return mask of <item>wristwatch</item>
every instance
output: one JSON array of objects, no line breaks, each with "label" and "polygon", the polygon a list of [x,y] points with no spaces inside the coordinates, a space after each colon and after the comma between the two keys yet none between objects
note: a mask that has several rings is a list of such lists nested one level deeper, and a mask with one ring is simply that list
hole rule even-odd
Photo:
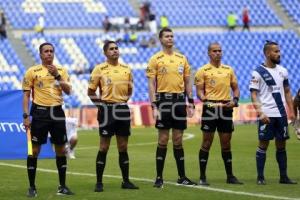
[{"label": "wristwatch", "polygon": [[61,76],[62,75],[58,74],[54,77],[56,81],[57,80],[60,81],[61,80]]},{"label": "wristwatch", "polygon": [[23,113],[23,119],[25,119],[29,117],[30,116],[26,113]]}]

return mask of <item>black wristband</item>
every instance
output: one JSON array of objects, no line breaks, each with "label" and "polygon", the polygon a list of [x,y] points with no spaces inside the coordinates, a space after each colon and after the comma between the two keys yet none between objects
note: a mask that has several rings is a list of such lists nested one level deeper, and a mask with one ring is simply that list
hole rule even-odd
[{"label": "black wristband", "polygon": [[152,109],[157,108],[158,102],[157,101],[153,101],[151,104]]},{"label": "black wristband", "polygon": [[56,80],[60,81],[61,79],[61,75],[59,74],[58,73],[55,77],[55,81]]},{"label": "black wristband", "polygon": [[238,107],[239,97],[235,97],[234,96],[233,101],[235,105],[233,106]]},{"label": "black wristband", "polygon": [[192,98],[188,98],[188,103],[193,104],[194,104],[194,99]]}]

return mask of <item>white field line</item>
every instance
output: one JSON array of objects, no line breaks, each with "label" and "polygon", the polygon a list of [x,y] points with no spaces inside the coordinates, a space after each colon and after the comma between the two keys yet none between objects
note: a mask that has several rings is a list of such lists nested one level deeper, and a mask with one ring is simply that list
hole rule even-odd
[{"label": "white field line", "polygon": [[[157,144],[157,140],[156,142],[139,143],[134,144],[130,144],[130,141],[128,145],[129,146],[139,146],[152,145]],[[79,150],[83,150],[96,149],[100,148],[97,146],[92,146],[88,147],[76,147],[76,151]],[[187,140],[191,139],[195,137],[194,134],[188,133],[184,133],[183,140]],[[115,145],[111,145],[111,147],[117,146]],[[168,141],[171,142],[171,140]]]},{"label": "white field line", "polygon": [[[263,198],[275,199],[284,200],[300,200],[299,198],[296,198],[288,197],[271,195],[255,193],[239,191],[230,190],[218,188],[214,188],[209,186],[184,186],[180,185],[181,187],[185,187],[194,189],[205,190],[216,192],[232,194],[237,195],[247,196]],[[8,163],[0,162],[0,166],[1,166],[11,167],[24,169],[28,168],[26,166],[13,164]],[[87,173],[71,172],[67,172],[67,174],[80,176],[84,176],[95,177],[95,174]],[[131,180],[135,180],[137,181],[153,183],[153,180],[144,178],[140,178],[130,177]],[[38,168],[37,169],[38,171],[52,173],[57,173],[57,170]],[[105,177],[118,179],[122,179],[122,177],[121,176],[111,175],[104,175]],[[173,185],[177,185],[177,182],[165,181],[164,184]]]}]

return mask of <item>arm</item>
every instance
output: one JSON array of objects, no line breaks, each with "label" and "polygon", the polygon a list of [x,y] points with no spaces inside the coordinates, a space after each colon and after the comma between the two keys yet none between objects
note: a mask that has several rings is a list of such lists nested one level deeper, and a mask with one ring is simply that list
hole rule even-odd
[{"label": "arm", "polygon": [[225,107],[229,108],[238,107],[238,103],[240,95],[240,90],[239,90],[237,78],[234,72],[232,71],[230,84],[233,94],[233,98],[230,102],[225,105]]},{"label": "arm", "polygon": [[231,107],[229,108],[238,107],[238,103],[240,95],[240,92],[237,82],[232,82],[231,84],[231,88],[233,92],[233,98],[229,103],[224,106],[227,107]]},{"label": "arm", "polygon": [[71,93],[71,89],[72,89],[71,85],[67,82],[63,81],[65,80],[60,79],[59,81],[58,79],[59,85],[60,85],[62,89],[65,94],[70,95]]},{"label": "arm", "polygon": [[128,97],[127,102],[129,100],[132,95],[133,91],[133,84],[134,86],[133,82],[133,78],[131,72],[130,74],[128,88]]},{"label": "arm", "polygon": [[[31,91],[29,90],[24,90],[23,97],[23,104],[22,102],[23,109],[23,113],[25,113],[29,115],[29,108],[30,94]],[[23,124],[26,130],[30,127],[30,120],[29,116],[28,117],[24,119],[23,117]]]},{"label": "arm", "polygon": [[285,88],[284,86],[284,91],[285,97],[289,111],[290,111],[290,118],[293,123],[295,120],[295,116],[293,102],[292,96],[290,90],[290,89],[287,85]]},{"label": "arm", "polygon": [[256,112],[257,112],[258,117],[261,119],[264,124],[266,124],[270,123],[270,119],[263,113],[261,109],[261,105],[259,101],[257,99],[257,90],[251,90],[251,98],[253,106],[254,107]]},{"label": "arm", "polygon": [[101,99],[97,96],[96,92],[97,91],[90,88],[88,88],[88,92],[87,92],[89,97],[94,104],[94,105],[98,106],[101,101]]},{"label": "arm", "polygon": [[204,89],[205,90],[204,84],[198,84],[200,85],[196,85],[197,97],[203,102],[206,100],[205,93]]},{"label": "arm", "polygon": [[156,101],[155,95],[156,89],[155,91],[156,85],[156,79],[153,77],[149,77],[148,80],[148,86],[149,98],[151,103]]},{"label": "arm", "polygon": [[193,99],[192,91],[192,87],[191,80],[190,76],[186,76],[185,78],[184,76],[185,91],[188,99]]},{"label": "arm", "polygon": [[184,79],[185,86],[185,90],[188,100],[188,111],[187,109],[188,113],[187,112],[188,116],[188,117],[192,117],[194,114],[195,104],[194,106],[194,101],[192,93],[192,87],[191,83],[190,76],[185,76]]},{"label": "arm", "polygon": [[61,88],[65,94],[69,95],[71,92],[71,85],[67,82],[69,81],[69,77],[67,73],[66,72],[61,75],[59,74],[57,69],[55,65],[47,65],[48,70],[51,75],[54,76],[54,77],[58,82]]}]

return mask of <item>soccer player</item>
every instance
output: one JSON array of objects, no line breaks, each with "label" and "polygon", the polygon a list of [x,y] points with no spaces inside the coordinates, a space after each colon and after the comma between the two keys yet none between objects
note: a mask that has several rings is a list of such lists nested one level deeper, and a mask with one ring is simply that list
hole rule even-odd
[{"label": "soccer player", "polygon": [[293,104],[294,112],[296,119],[294,123],[293,124],[297,138],[300,140],[300,89],[299,89],[295,97],[294,96]]},{"label": "soccer player", "polygon": [[[132,94],[133,83],[131,70],[130,70],[129,66],[119,63],[119,49],[117,43],[113,41],[107,41],[102,48],[107,59],[104,63],[95,66],[91,74],[88,89],[88,95],[92,101],[98,108],[98,116],[99,128],[100,142],[98,154],[96,160],[96,167],[97,181],[94,192],[103,192],[103,185],[102,178],[106,162],[106,158],[112,136],[116,134],[117,146],[119,153],[119,165],[122,173],[123,181],[120,188],[127,189],[140,189],[129,180],[129,159],[127,151],[128,145],[128,139],[131,133],[130,128],[131,119],[130,118],[130,111],[127,102]],[[99,88],[100,98],[95,94],[98,87]]]},{"label": "soccer player", "polygon": [[77,131],[78,119],[74,117],[66,117],[66,128],[68,143],[66,145],[66,153],[68,158],[71,159],[75,159],[75,151],[74,149],[77,144],[78,140]]},{"label": "soccer player", "polygon": [[[30,186],[28,190],[28,197],[37,197],[37,192],[35,182],[37,164],[37,160],[41,147],[41,145],[47,142],[48,131],[51,136],[51,142],[55,145],[56,159],[56,163],[58,171],[59,179],[60,184],[58,188],[57,195],[74,195],[66,185],[66,174],[67,162],[65,154],[65,145],[67,141],[66,136],[65,115],[62,108],[63,100],[63,92],[66,94],[70,94],[71,90],[71,86],[69,83],[69,76],[67,70],[60,66],[53,65],[54,53],[54,46],[50,43],[42,43],[39,48],[40,56],[42,63],[31,67],[26,71],[23,81],[22,87],[24,92],[23,99],[23,123],[26,130],[31,129],[32,155],[27,156],[27,169]],[[29,103],[31,94],[32,94],[33,100],[30,112],[29,111]],[[31,122],[29,116],[29,115],[33,116]]]},{"label": "soccer player", "polygon": [[258,116],[258,134],[259,142],[256,154],[257,182],[258,185],[265,185],[264,169],[266,158],[266,152],[269,145],[269,141],[275,138],[276,152],[276,158],[278,163],[280,175],[279,183],[284,184],[296,184],[296,182],[288,178],[287,169],[286,140],[289,138],[288,127],[287,113],[285,109],[285,104],[287,104],[292,122],[294,122],[295,118],[293,107],[293,102],[288,79],[288,73],[286,69],[280,65],[280,49],[278,44],[268,40],[263,47],[263,52],[265,57],[265,61],[253,71],[249,89],[250,87],[252,102]]},{"label": "soccer player", "polygon": [[184,153],[182,142],[183,132],[187,126],[186,115],[187,117],[186,104],[186,96],[188,99],[188,111],[189,116],[192,116],[194,112],[194,104],[190,82],[190,67],[185,56],[179,53],[173,51],[174,42],[172,29],[164,28],[159,32],[159,39],[162,46],[162,50],[151,57],[148,64],[147,73],[149,89],[149,97],[152,104],[153,116],[156,121],[155,127],[158,129],[158,144],[156,152],[156,168],[157,174],[154,187],[161,188],[163,187],[163,174],[164,162],[166,157],[170,128],[172,131],[173,151],[177,166],[178,175],[179,177],[177,183],[183,185],[197,185],[185,176]]},{"label": "soccer player", "polygon": [[[203,109],[201,123],[201,129],[203,133],[203,138],[199,154],[200,176],[199,184],[205,186],[209,185],[206,179],[206,168],[208,160],[210,148],[214,138],[214,134],[216,130],[218,131],[220,140],[222,155],[227,176],[227,183],[232,184],[243,184],[233,175],[232,168],[232,161],[231,142],[232,132],[234,131],[234,127],[232,119],[233,108],[238,106],[240,91],[239,91],[237,79],[232,68],[221,63],[222,55],[222,49],[220,43],[215,42],[208,45],[208,54],[210,61],[199,69],[196,73],[195,80],[197,95],[203,103]],[[231,90],[233,94],[233,98],[231,98]]]}]

